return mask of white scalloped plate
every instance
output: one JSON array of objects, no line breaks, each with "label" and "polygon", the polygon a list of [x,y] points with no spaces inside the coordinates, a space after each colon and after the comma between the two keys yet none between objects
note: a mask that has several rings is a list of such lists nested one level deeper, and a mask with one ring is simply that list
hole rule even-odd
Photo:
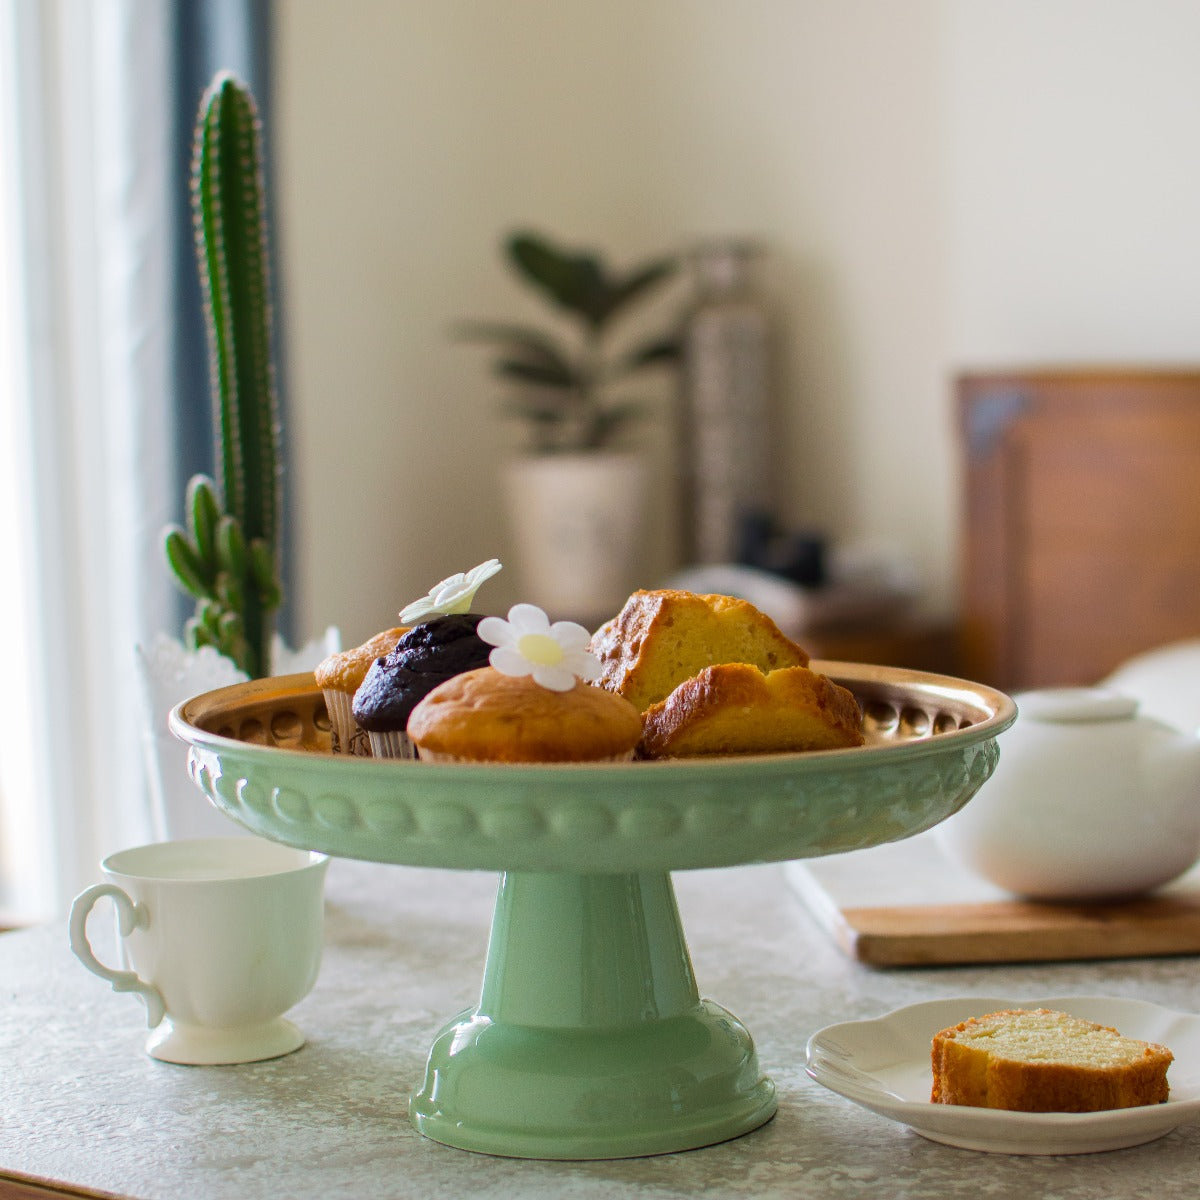
[{"label": "white scalloped plate", "polygon": [[[978,996],[941,999],[904,1007],[874,1019],[833,1024],[814,1033],[807,1043],[807,1072],[816,1082],[874,1112],[906,1125],[927,1139],[966,1149],[1020,1155],[1081,1154],[1129,1147],[1153,1141],[1200,1114],[1200,1016],[1170,1010],[1148,1002],[1116,997],[1078,996],[1025,999]],[[1052,1008],[1116,1028],[1124,1035],[1165,1045],[1176,1055],[1168,1074],[1171,1095],[1165,1104],[1084,1114],[1055,1113],[1033,1114],[931,1103],[931,1042],[935,1032],[966,1019],[1003,1008]]]}]

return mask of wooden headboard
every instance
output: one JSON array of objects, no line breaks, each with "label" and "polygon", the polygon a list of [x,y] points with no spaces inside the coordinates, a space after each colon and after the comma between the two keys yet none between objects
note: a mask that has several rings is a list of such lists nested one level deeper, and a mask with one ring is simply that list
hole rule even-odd
[{"label": "wooden headboard", "polygon": [[1097,682],[1131,655],[1200,633],[1200,370],[1086,369],[962,375],[956,383],[965,471],[965,506],[962,555],[962,670],[970,678],[1008,689]]}]

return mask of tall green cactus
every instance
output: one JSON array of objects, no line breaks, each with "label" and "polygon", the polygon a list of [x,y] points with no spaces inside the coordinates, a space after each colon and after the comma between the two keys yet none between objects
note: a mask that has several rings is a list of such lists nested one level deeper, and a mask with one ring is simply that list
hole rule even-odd
[{"label": "tall green cactus", "polygon": [[192,179],[192,208],[209,347],[217,482],[200,475],[189,481],[186,500],[186,527],[170,526],[165,535],[166,558],[178,584],[197,600],[196,611],[183,631],[189,647],[212,644],[254,678],[268,674],[275,612],[282,598],[278,575],[280,509],[280,432],[274,374],[264,186],[260,147],[260,123],[252,95],[230,73],[217,74],[202,101],[196,125]]}]

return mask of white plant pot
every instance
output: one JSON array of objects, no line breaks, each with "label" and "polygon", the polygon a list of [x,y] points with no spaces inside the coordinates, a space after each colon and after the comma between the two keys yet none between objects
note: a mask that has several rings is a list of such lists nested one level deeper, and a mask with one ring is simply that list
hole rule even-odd
[{"label": "white plant pot", "polygon": [[[151,824],[156,840],[215,837],[243,834],[251,837],[246,829],[213,806],[191,780],[187,770],[188,747],[171,734],[166,720],[173,706],[204,692],[246,681],[247,675],[210,646],[195,652],[187,650],[178,640],[159,635],[149,646],[136,645],[135,654],[143,704],[142,722]],[[340,632],[331,626],[322,638],[312,640],[294,652],[276,638],[271,657],[279,675],[312,669],[328,654],[340,649]]]},{"label": "white plant pot", "polygon": [[617,613],[635,585],[637,551],[646,490],[646,467],[641,455],[597,452],[524,457],[513,462],[504,471],[505,495],[514,538],[522,598],[543,607],[553,620],[569,619],[591,624]]}]

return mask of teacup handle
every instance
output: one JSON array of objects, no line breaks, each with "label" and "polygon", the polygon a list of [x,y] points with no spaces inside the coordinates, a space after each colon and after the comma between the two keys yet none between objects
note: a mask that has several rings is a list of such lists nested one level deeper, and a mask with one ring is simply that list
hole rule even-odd
[{"label": "teacup handle", "polygon": [[87,936],[86,926],[89,913],[98,900],[110,895],[116,907],[120,937],[128,937],[136,928],[149,926],[149,914],[145,906],[135,902],[117,885],[106,883],[89,886],[74,899],[69,916],[70,949],[88,970],[110,983],[114,992],[138,992],[145,1001],[148,1027],[152,1028],[161,1023],[165,1014],[165,1006],[159,989],[139,979],[136,972],[110,969],[97,959]]}]

